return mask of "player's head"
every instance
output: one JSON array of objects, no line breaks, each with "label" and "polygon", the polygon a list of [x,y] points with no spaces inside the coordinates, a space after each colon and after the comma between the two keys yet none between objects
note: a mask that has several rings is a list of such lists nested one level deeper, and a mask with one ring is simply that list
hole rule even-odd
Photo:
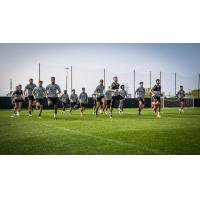
[{"label": "player's head", "polygon": [[114,82],[118,82],[118,77],[116,76],[114,76],[113,79]]},{"label": "player's head", "polygon": [[55,77],[51,77],[51,83],[54,84],[55,84]]},{"label": "player's head", "polygon": [[143,84],[142,80],[140,83],[139,81],[139,84],[142,88],[144,83]]},{"label": "player's head", "polygon": [[31,84],[33,83],[33,79],[31,77],[29,80],[30,85]]},{"label": "player's head", "polygon": [[39,87],[42,87],[43,81],[40,80],[39,83]]},{"label": "player's head", "polygon": [[156,84],[159,85],[160,83],[160,79],[156,79]]},{"label": "player's head", "polygon": [[104,83],[103,79],[102,79],[99,81],[100,85],[103,85]]},{"label": "player's head", "polygon": [[120,87],[123,91],[125,89],[125,85],[121,85]]},{"label": "player's head", "polygon": [[22,89],[22,85],[20,84],[17,86],[18,90],[21,90]]},{"label": "player's head", "polygon": [[75,94],[75,89],[72,89],[72,93]]},{"label": "player's head", "polygon": [[64,94],[67,94],[67,90],[64,90]]},{"label": "player's head", "polygon": [[183,86],[181,84],[180,89],[181,90],[183,90]]},{"label": "player's head", "polygon": [[82,92],[85,92],[85,88],[82,88]]}]

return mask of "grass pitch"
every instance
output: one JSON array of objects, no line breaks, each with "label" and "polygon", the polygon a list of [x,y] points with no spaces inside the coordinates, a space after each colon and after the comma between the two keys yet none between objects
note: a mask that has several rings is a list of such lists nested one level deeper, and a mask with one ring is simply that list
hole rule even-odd
[{"label": "grass pitch", "polygon": [[162,118],[156,118],[151,109],[145,109],[141,118],[137,115],[136,109],[125,109],[125,113],[120,117],[116,109],[111,120],[108,116],[104,117],[100,115],[97,119],[93,114],[91,109],[86,110],[85,115],[81,118],[79,111],[74,111],[71,116],[68,111],[63,117],[60,110],[58,114],[59,119],[56,121],[52,120],[53,114],[53,110],[44,110],[42,119],[37,118],[38,111],[34,111],[32,118],[27,116],[27,111],[23,110],[20,117],[10,118],[12,111],[4,110],[0,110],[0,154],[24,154],[49,154],[53,155],[64,154],[71,154],[75,155],[80,154],[84,155],[108,154],[106,155],[145,154],[200,154],[200,109],[186,109],[184,114],[179,114],[177,109],[163,109],[161,114]]}]

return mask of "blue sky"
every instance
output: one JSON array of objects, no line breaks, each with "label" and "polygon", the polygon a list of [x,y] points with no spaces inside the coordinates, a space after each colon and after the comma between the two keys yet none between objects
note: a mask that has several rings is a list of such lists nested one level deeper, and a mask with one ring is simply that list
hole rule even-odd
[{"label": "blue sky", "polygon": [[[106,88],[111,82],[112,76],[117,75],[119,76],[119,83],[127,84],[128,86],[129,93],[133,93],[133,71],[135,68],[136,74],[136,86],[141,79],[145,82],[145,87],[149,87],[149,71],[152,71],[152,86],[156,78],[159,78],[160,70],[162,73],[162,87],[165,94],[174,94],[174,72],[177,72],[177,86],[183,84],[187,92],[190,89],[197,88],[198,80],[198,73],[200,73],[200,44],[0,44],[0,67],[1,71],[0,84],[0,96],[9,92],[9,79],[12,78],[14,86],[20,83],[24,86],[28,83],[28,79],[32,77],[35,81],[36,84],[38,80],[38,63],[41,62],[41,78],[44,82],[44,86],[48,84],[51,76],[56,76],[56,81],[64,90],[65,86],[65,72],[64,67],[73,65],[73,88],[77,89],[79,94],[81,87],[85,87],[90,95],[93,91],[98,83],[99,79],[103,78],[103,68],[106,68]],[[70,76],[68,84],[70,89]]]}]

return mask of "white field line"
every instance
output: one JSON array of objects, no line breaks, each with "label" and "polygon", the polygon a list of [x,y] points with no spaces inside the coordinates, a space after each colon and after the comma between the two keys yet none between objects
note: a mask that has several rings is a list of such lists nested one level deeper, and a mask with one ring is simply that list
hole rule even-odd
[{"label": "white field line", "polygon": [[119,140],[111,139],[99,136],[86,133],[84,133],[80,131],[67,128],[63,127],[59,127],[53,126],[52,125],[40,122],[34,122],[34,123],[45,126],[49,128],[59,129],[60,130],[68,132],[68,134],[74,135],[74,134],[82,136],[90,137],[96,139],[101,140],[105,142],[108,142],[115,143],[122,146],[126,146],[132,148],[138,149],[139,150],[143,150],[149,152],[153,154],[162,154],[160,155],[167,154],[158,150],[145,147],[142,146],[129,143],[120,141]]}]

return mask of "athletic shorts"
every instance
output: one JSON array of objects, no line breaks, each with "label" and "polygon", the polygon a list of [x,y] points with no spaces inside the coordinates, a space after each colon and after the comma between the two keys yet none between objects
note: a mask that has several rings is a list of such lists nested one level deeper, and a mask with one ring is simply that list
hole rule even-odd
[{"label": "athletic shorts", "polygon": [[36,102],[40,104],[41,105],[43,105],[44,101],[44,99],[36,99]]},{"label": "athletic shorts", "polygon": [[93,100],[93,104],[96,105],[97,100]]},{"label": "athletic shorts", "polygon": [[179,98],[180,103],[181,102],[184,102],[184,98]]},{"label": "athletic shorts", "polygon": [[15,103],[19,103],[23,101],[19,99],[15,99],[14,101]]},{"label": "athletic shorts", "polygon": [[55,106],[56,105],[58,104],[58,98],[56,97],[48,97],[48,101],[52,102]]},{"label": "athletic shorts", "polygon": [[106,105],[109,105],[110,107],[111,101],[112,100],[106,100]]},{"label": "athletic shorts", "polygon": [[138,101],[141,101],[144,105],[145,102],[143,98],[139,97],[138,96]]},{"label": "athletic shorts", "polygon": [[120,95],[119,99],[121,100],[125,100],[125,97],[124,97]]},{"label": "athletic shorts", "polygon": [[102,99],[104,98],[104,95],[96,98],[98,99],[95,101],[99,102],[103,100]]},{"label": "athletic shorts", "polygon": [[28,101],[34,101],[34,96],[28,96]]},{"label": "athletic shorts", "polygon": [[71,109],[72,108],[78,107],[78,103],[76,102],[71,102],[70,105]]},{"label": "athletic shorts", "polygon": [[159,97],[153,97],[154,102],[161,102],[161,98]]},{"label": "athletic shorts", "polygon": [[82,107],[86,107],[87,104],[83,103],[80,103],[81,108]]},{"label": "athletic shorts", "polygon": [[112,96],[112,97],[111,101],[110,106],[114,107],[116,101],[120,100],[121,96],[119,95],[117,96]]},{"label": "athletic shorts", "polygon": [[62,105],[63,107],[67,107],[68,104],[66,102],[62,102]]}]

